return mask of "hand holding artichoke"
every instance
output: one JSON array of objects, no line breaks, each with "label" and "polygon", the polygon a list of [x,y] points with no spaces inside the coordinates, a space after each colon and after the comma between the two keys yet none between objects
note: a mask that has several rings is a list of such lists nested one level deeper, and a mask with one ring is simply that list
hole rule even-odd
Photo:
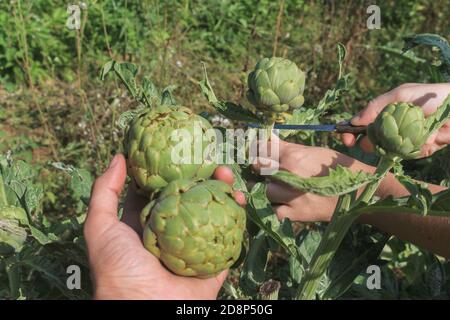
[{"label": "hand holding artichoke", "polygon": [[167,268],[178,275],[206,278],[214,276],[233,265],[239,257],[241,250],[246,220],[245,210],[236,203],[231,194],[231,187],[222,181],[210,180],[198,183],[186,180],[178,180],[170,183],[162,191],[157,199],[149,203],[143,210],[141,214],[141,220],[144,224],[144,246],[162,261]]},{"label": "hand holding artichoke", "polygon": [[413,159],[420,156],[422,146],[425,142],[428,134],[427,128],[425,126],[425,119],[424,114],[421,108],[409,103],[400,102],[388,105],[377,117],[373,123],[368,126],[368,136],[379,155],[393,159]]}]

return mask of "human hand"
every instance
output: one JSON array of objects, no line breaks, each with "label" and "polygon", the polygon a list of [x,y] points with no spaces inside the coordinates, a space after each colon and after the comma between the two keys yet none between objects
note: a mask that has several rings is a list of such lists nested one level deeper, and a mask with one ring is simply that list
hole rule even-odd
[{"label": "human hand", "polygon": [[[105,173],[96,180],[93,189],[84,231],[95,290],[95,298],[100,299],[215,299],[227,274],[226,270],[214,278],[202,279],[178,276],[172,273],[165,268],[156,257],[144,248],[140,236],[139,213],[147,201],[132,191],[128,193],[124,207],[124,215],[121,222],[117,215],[118,211],[119,197],[124,186],[126,175],[125,158],[121,155],[116,155],[111,162]],[[231,184],[233,180],[233,175],[230,169],[221,166],[215,173],[215,177]],[[242,205],[245,201],[242,193],[236,192],[235,199]]]},{"label": "human hand", "polygon": [[[446,83],[436,84],[422,84],[408,83],[400,86],[376,98],[369,103],[367,107],[357,114],[351,121],[352,125],[360,126],[367,125],[373,122],[377,116],[384,108],[387,105],[394,102],[408,102],[416,105],[421,106],[426,116],[433,114],[450,93],[450,84]],[[425,157],[432,155],[434,152],[443,148],[450,143],[450,119],[442,127],[430,136],[422,148],[422,156]],[[350,133],[342,134],[342,140],[344,144],[350,147],[356,144],[356,136]],[[373,148],[367,136],[361,138],[360,145],[365,152],[372,152]]]},{"label": "human hand", "polygon": [[[374,172],[375,168],[366,165],[350,157],[333,150],[325,148],[305,146],[303,145],[285,142],[273,136],[272,139],[277,139],[279,143],[279,150],[278,159],[271,158],[257,159],[258,161],[253,165],[253,169],[257,172],[261,172],[261,169],[269,167],[274,168],[274,163],[281,170],[285,170],[302,177],[324,176],[328,174],[330,168],[335,168],[338,164],[349,168],[353,171],[359,171]],[[293,221],[313,222],[320,221],[329,221],[332,215],[338,199],[337,197],[331,197],[321,196],[296,190],[280,182],[270,180],[270,175],[268,175],[267,195],[279,219],[286,217]]]}]

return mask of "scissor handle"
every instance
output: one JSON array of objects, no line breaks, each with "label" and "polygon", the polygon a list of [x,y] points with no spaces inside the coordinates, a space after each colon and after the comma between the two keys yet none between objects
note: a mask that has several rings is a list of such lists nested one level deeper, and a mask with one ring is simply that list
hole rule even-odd
[{"label": "scissor handle", "polygon": [[343,133],[362,134],[366,134],[367,130],[367,126],[354,126],[348,123],[345,123],[341,124],[337,124],[336,127],[336,132],[339,133]]}]

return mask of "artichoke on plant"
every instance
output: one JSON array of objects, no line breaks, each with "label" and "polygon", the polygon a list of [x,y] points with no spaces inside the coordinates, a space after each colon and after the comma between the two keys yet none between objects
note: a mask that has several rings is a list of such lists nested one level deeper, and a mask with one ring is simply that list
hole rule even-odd
[{"label": "artichoke on plant", "polygon": [[[218,164],[213,161],[194,161],[194,140],[197,138],[201,139],[202,152],[212,141],[204,132],[212,127],[208,121],[202,117],[193,113],[190,109],[180,106],[173,106],[161,105],[154,109],[150,109],[136,116],[132,121],[125,134],[124,144],[125,156],[127,160],[128,173],[132,178],[139,194],[145,195],[165,187],[169,182],[179,179],[201,180],[210,178]],[[172,152],[179,142],[170,138],[175,129],[184,130],[193,138],[190,147],[192,157],[190,163],[177,163],[172,160]],[[194,132],[197,125],[201,130],[200,135]]]},{"label": "artichoke on plant", "polygon": [[373,123],[368,126],[368,136],[379,155],[393,159],[412,159],[416,158],[420,155],[422,146],[427,139],[428,131],[426,127],[424,114],[421,108],[412,104],[403,102],[388,104],[377,117]]},{"label": "artichoke on plant", "polygon": [[305,73],[297,67],[295,63],[287,59],[276,57],[264,58],[259,61],[252,72],[248,76],[248,85],[247,98],[258,110],[270,115],[291,111],[303,105],[304,101],[303,93],[305,85]]},{"label": "artichoke on plant", "polygon": [[170,183],[162,190],[158,198],[147,205],[141,213],[141,222],[144,226],[143,242],[145,247],[162,261],[167,268],[178,275],[205,278],[214,276],[233,265],[240,256],[246,220],[245,210],[236,203],[231,194],[231,187],[222,181],[214,180],[209,180],[198,183],[186,180],[178,180]]}]

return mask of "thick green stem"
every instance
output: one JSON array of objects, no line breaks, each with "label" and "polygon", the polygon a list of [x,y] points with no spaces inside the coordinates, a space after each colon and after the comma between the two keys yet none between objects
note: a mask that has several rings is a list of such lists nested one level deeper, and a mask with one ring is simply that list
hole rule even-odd
[{"label": "thick green stem", "polygon": [[19,269],[17,262],[17,256],[13,256],[6,259],[6,271],[8,278],[9,287],[10,295],[12,299],[16,299],[20,296],[19,285],[20,279],[19,281],[20,276]]},{"label": "thick green stem", "polygon": [[380,178],[373,182],[368,185],[367,186],[359,197],[352,206],[352,207],[356,207],[358,205],[363,202],[369,202],[375,193],[384,177],[394,165],[394,161],[390,159],[386,158],[381,158],[381,159],[377,167],[375,174],[380,176]]},{"label": "thick green stem", "polygon": [[8,205],[6,194],[3,181],[3,178],[0,172],[0,208],[5,207]]},{"label": "thick green stem", "polygon": [[345,214],[350,206],[351,196],[348,194],[340,197],[331,221],[326,230],[318,247],[309,264],[309,267],[302,279],[300,286],[300,290],[297,299],[303,299],[310,300],[315,298],[315,293],[321,277],[325,271],[335,252],[347,231],[353,220],[351,216]]},{"label": "thick green stem", "polygon": [[325,232],[320,243],[311,260],[305,274],[302,279],[297,299],[303,299],[310,300],[315,298],[317,289],[322,276],[328,267],[335,253],[353,222],[359,216],[351,213],[350,209],[363,202],[369,202],[384,177],[394,164],[393,160],[382,158],[378,166],[375,174],[379,175],[379,179],[369,184],[353,204],[350,202],[355,194],[347,194],[340,198],[334,212],[332,219]]}]

